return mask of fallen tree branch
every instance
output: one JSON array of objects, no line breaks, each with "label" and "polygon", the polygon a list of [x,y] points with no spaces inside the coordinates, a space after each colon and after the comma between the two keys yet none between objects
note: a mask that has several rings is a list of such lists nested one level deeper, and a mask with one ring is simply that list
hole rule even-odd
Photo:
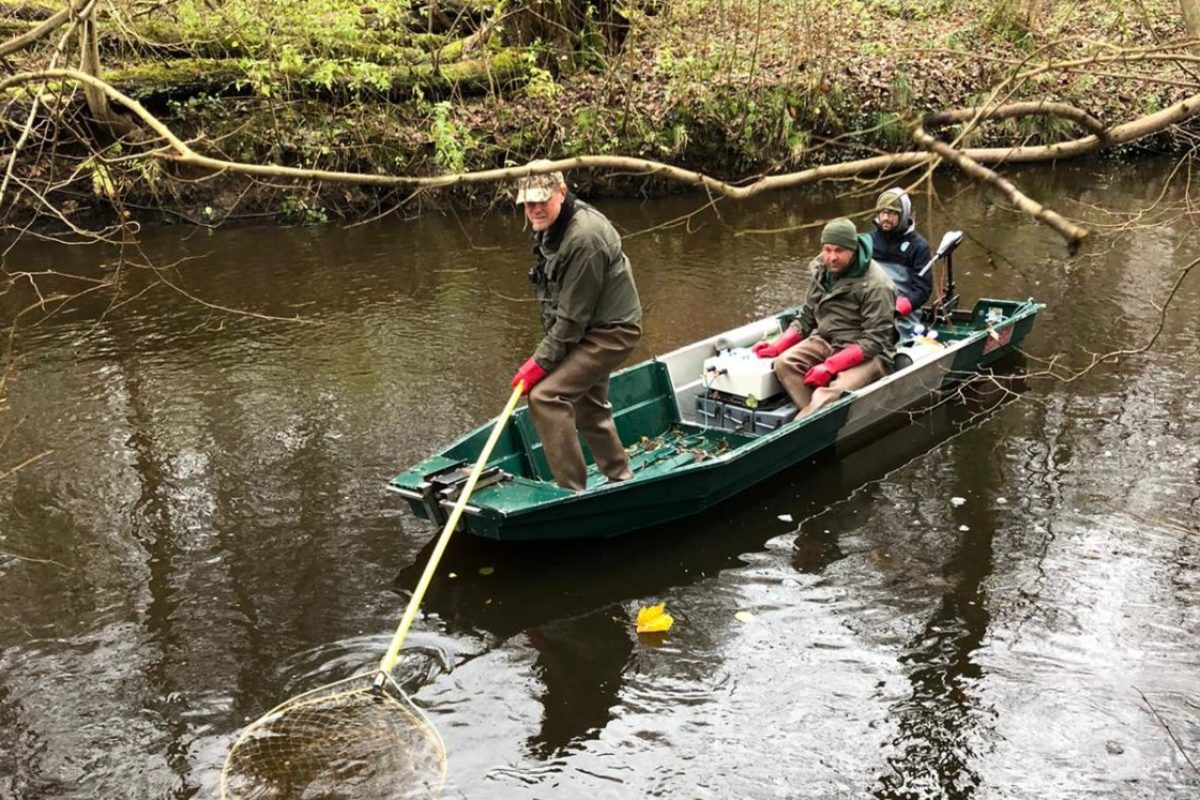
[{"label": "fallen tree branch", "polygon": [[[30,105],[26,121],[17,140],[10,153],[0,184],[0,209],[4,208],[4,199],[10,182],[12,178],[18,155],[28,140],[33,130],[40,103],[40,91]],[[48,67],[53,68],[57,66],[58,59],[63,53],[69,40],[78,27],[80,22],[79,18],[72,18],[70,26],[59,40],[49,60]],[[90,11],[95,0],[85,0],[86,4],[83,8],[83,13]]]},{"label": "fallen tree branch", "polygon": [[73,16],[79,8],[89,4],[93,0],[74,0],[65,8],[47,19],[41,24],[24,34],[12,38],[0,44],[0,57],[4,57],[21,50],[47,36]]},{"label": "fallen tree branch", "polygon": [[937,126],[986,120],[1006,119],[1025,116],[1055,116],[1069,119],[1084,129],[1103,139],[1108,133],[1104,124],[1088,112],[1068,104],[1048,101],[1024,101],[1011,103],[992,108],[980,107],[971,107],[931,113],[924,117],[923,124],[927,126]]},{"label": "fallen tree branch", "polygon": [[982,163],[995,163],[1001,161],[1012,163],[1028,163],[1080,156],[1108,146],[1124,144],[1184,122],[1200,113],[1200,94],[1196,94],[1159,111],[1110,128],[1107,137],[1103,138],[1095,134],[1077,139],[1047,145],[969,149],[962,151],[967,156]]},{"label": "fallen tree branch", "polygon": [[[88,107],[94,119],[114,137],[118,138],[136,131],[138,127],[127,118],[115,113],[106,94],[94,87],[85,85],[84,92]],[[79,14],[79,36],[81,69],[99,80],[101,70],[98,46],[98,35],[94,18],[94,0],[89,0],[88,4]]]},{"label": "fallen tree branch", "polygon": [[[432,176],[379,175],[231,161],[199,154],[142,105],[107,82],[78,70],[55,69],[15,74],[0,81],[0,91],[30,83],[54,79],[77,82],[105,94],[109,100],[124,107],[167,144],[169,150],[153,154],[161,158],[215,172],[227,172],[262,177],[320,181],[373,186],[434,189],[511,180],[529,174],[587,168],[644,174],[702,189],[711,194],[734,199],[746,199],[767,191],[796,187],[828,179],[839,179],[933,164],[942,157],[1004,192],[1021,208],[1059,232],[1067,242],[1069,252],[1075,252],[1087,232],[1021,194],[1016,187],[980,165],[987,163],[1025,163],[1077,156],[1107,146],[1125,143],[1184,121],[1200,113],[1200,95],[1194,95],[1160,111],[1105,130],[1081,111],[1056,104],[1012,104],[989,110],[971,109],[949,112],[937,119],[948,121],[1014,114],[1020,109],[1065,116],[1096,132],[1081,138],[1047,145],[1027,147],[955,149],[928,136],[920,141],[927,151],[894,153],[759,178],[744,184],[732,183],[698,172],[643,158],[619,156],[588,155],[553,160],[534,168],[518,166]],[[148,147],[152,140],[139,143]]]},{"label": "fallen tree branch", "polygon": [[1019,209],[1052,228],[1066,240],[1069,255],[1074,255],[1087,235],[1087,231],[1065,219],[1061,215],[1026,196],[1010,181],[928,134],[921,125],[914,127],[912,135],[915,142],[955,165],[969,176],[1000,191]]}]

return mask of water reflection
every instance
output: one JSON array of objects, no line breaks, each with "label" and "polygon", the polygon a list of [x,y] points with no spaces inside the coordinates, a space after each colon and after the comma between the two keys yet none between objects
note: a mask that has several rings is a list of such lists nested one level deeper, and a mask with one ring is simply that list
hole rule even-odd
[{"label": "water reflection", "polygon": [[583,740],[596,737],[609,721],[613,708],[617,705],[624,672],[632,651],[632,638],[624,610],[614,604],[584,616],[558,620],[529,630],[526,635],[530,645],[538,652],[533,672],[543,685],[540,699],[544,712],[540,730],[529,739],[528,747],[532,756],[541,760],[553,759],[563,750]]},{"label": "water reflection", "polygon": [[[482,637],[486,649],[502,648],[515,638],[535,650],[534,672],[541,685],[535,696],[541,708],[539,731],[528,740],[528,756],[546,762],[600,734],[620,704],[622,683],[637,641],[632,627],[638,598],[654,603],[666,593],[711,580],[725,569],[745,567],[748,553],[758,552],[777,531],[763,521],[773,519],[782,528],[798,517],[812,516],[818,524],[802,524],[791,549],[791,565],[799,571],[817,574],[846,555],[839,542],[840,524],[824,525],[824,511],[964,430],[981,424],[1020,394],[1021,383],[1006,380],[1007,391],[999,392],[991,381],[957,391],[920,416],[901,415],[878,431],[873,445],[836,457],[828,453],[801,466],[797,475],[785,475],[702,518],[661,527],[642,537],[620,537],[597,549],[594,542],[500,543],[466,537],[453,538],[425,597],[423,612],[435,615],[448,633]],[[433,539],[394,582],[402,593],[415,584],[434,545]],[[719,640],[738,607],[729,605],[704,626],[706,636]],[[971,563],[968,571],[980,580],[987,574],[987,565]],[[916,650],[904,663],[921,661]],[[483,656],[478,650],[467,655],[469,661]],[[933,662],[917,669],[941,669]],[[963,559],[973,552],[968,542]]]},{"label": "water reflection", "polygon": [[[987,404],[939,407],[855,451],[827,455],[695,520],[620,541],[520,548],[456,537],[412,636],[403,674],[448,740],[451,796],[939,797],[1095,794],[1179,798],[1195,794],[1194,775],[1132,687],[1142,690],[1182,742],[1200,741],[1196,593],[1200,409],[1195,396],[1198,285],[1185,282],[1155,348],[1065,383],[1035,378],[1021,399],[972,419]],[[498,411],[512,372],[539,338],[525,280],[529,243],[515,214],[315,230],[147,231],[139,257],[177,266],[164,274],[122,263],[120,292],[89,294],[11,340],[18,367],[0,425],[0,471],[47,449],[54,453],[0,481],[0,798],[212,796],[226,745],[243,724],[290,695],[376,664],[427,555],[432,532],[382,490],[387,478]],[[1152,304],[1197,249],[1186,218],[1095,239],[1069,263],[1051,234],[954,178],[937,178],[943,204],[917,200],[922,229],[933,240],[949,227],[969,232],[955,267],[965,296],[1034,296],[1050,304],[1027,344],[1033,355],[1072,358],[1143,343],[1158,322]],[[603,205],[624,231],[648,315],[638,359],[796,302],[798,271],[815,250],[817,230],[794,225],[863,209],[872,199],[835,188],[723,204],[677,228],[655,229],[704,205],[695,197]],[[1040,200],[1081,213],[1102,202],[1119,215],[1158,195],[1167,167],[1150,163],[1119,169],[1081,163],[1020,177]],[[117,253],[38,246],[7,251],[5,269],[53,269],[101,279],[117,274]],[[680,621],[657,648],[632,634],[637,605],[665,600]],[[6,321],[37,297],[0,294]],[[82,283],[66,278],[46,290],[76,291]],[[1170,189],[1161,204],[1182,203],[1182,189]]]},{"label": "water reflection", "polygon": [[980,705],[982,698],[978,683],[984,672],[975,657],[986,636],[990,620],[989,599],[985,585],[993,566],[992,540],[997,526],[985,503],[977,501],[988,485],[969,479],[979,473],[960,463],[950,487],[960,496],[975,496],[977,500],[956,510],[950,521],[962,535],[940,570],[948,585],[921,631],[907,644],[898,662],[904,667],[912,687],[911,695],[890,709],[897,732],[891,743],[894,753],[886,758],[891,772],[883,777],[873,795],[882,800],[906,800],[931,797],[970,798],[983,782],[976,763],[977,749],[992,737],[987,730],[993,710]]}]

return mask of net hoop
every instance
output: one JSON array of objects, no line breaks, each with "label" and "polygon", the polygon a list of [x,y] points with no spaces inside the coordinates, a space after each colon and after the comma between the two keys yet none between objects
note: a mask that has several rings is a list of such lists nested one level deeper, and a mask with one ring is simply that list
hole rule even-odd
[{"label": "net hoop", "polygon": [[379,672],[364,672],[320,686],[294,696],[272,708],[243,729],[227,751],[220,778],[220,800],[239,800],[244,797],[257,797],[261,795],[242,791],[234,786],[240,776],[238,766],[246,749],[261,738],[272,736],[270,729],[281,721],[300,716],[310,709],[376,704],[385,699],[391,701],[387,708],[387,715],[401,714],[404,729],[418,733],[436,754],[436,777],[427,796],[440,796],[447,772],[447,760],[444,742],[428,716],[390,675],[385,675],[382,689],[375,687]]}]

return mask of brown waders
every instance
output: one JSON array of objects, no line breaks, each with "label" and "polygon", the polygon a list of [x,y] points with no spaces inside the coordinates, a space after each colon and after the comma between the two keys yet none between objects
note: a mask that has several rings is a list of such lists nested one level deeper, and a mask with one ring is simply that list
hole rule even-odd
[{"label": "brown waders", "polygon": [[627,456],[617,434],[608,397],[609,376],[630,354],[640,337],[641,329],[639,324],[620,324],[588,329],[582,340],[569,349],[565,357],[529,393],[528,402],[531,415],[552,473],[558,485],[578,491],[586,487],[586,466],[576,431],[583,436],[599,469],[611,480],[617,481],[632,478]]},{"label": "brown waders", "polygon": [[800,408],[797,418],[813,412],[840,396],[842,392],[861,388],[887,375],[886,362],[880,357],[873,358],[835,375],[829,386],[814,389],[803,382],[804,375],[811,368],[834,354],[835,350],[829,342],[817,335],[811,335],[787,350],[773,361],[773,371],[794,403]]}]

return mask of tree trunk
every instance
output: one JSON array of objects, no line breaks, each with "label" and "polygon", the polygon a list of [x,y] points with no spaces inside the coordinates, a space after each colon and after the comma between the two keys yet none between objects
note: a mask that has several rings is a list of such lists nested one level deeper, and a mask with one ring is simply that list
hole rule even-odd
[{"label": "tree trunk", "polygon": [[[164,64],[144,64],[106,71],[105,80],[126,93],[137,97],[147,104],[155,105],[168,98],[178,100],[201,94],[235,96],[254,92],[253,88],[246,85],[246,64],[238,59],[174,59]],[[389,86],[381,92],[394,99],[409,98],[416,85],[433,98],[452,94],[477,95],[525,81],[528,70],[520,52],[510,49],[488,53],[486,58],[469,59],[443,65],[436,73],[431,65],[396,66],[389,69]],[[301,95],[320,96],[335,92],[355,91],[351,78],[335,78],[328,87],[306,82],[315,69],[310,63],[278,75],[294,80],[292,91]]]},{"label": "tree trunk", "polygon": [[[139,129],[130,119],[115,112],[105,94],[90,86],[84,86],[84,93],[89,109],[95,121],[116,139]],[[100,78],[100,65],[95,21],[91,12],[81,20],[81,25],[78,32],[81,54],[81,70],[95,78]]]},{"label": "tree trunk", "polygon": [[[1182,15],[1190,39],[1200,39],[1200,0],[1180,0]],[[1192,50],[1200,55],[1200,45],[1194,45]]]},{"label": "tree trunk", "polygon": [[517,46],[528,46],[540,41],[555,56],[555,61],[570,67],[578,66],[590,52],[594,56],[609,56],[619,52],[629,29],[628,19],[621,13],[621,3],[616,0],[522,0],[511,5],[515,12],[512,26]]}]

